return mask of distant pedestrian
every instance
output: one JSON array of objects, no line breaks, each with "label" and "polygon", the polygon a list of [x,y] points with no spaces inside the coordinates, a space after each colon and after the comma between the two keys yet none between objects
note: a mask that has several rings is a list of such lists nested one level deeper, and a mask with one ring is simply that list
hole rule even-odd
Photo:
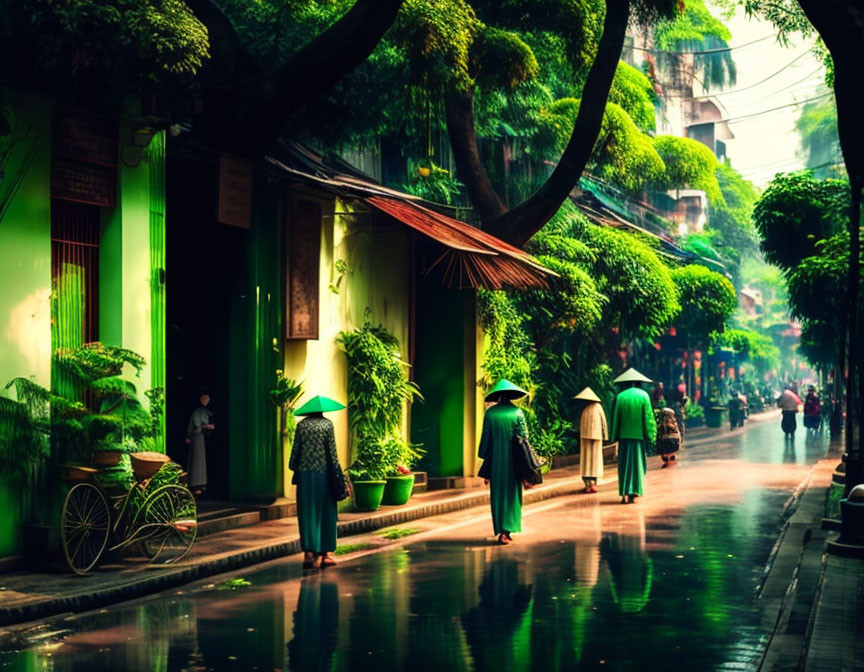
[{"label": "distant pedestrian", "polygon": [[730,425],[730,431],[738,427],[743,427],[744,423],[746,404],[743,398],[737,391],[733,391],[727,405]]},{"label": "distant pedestrian", "polygon": [[784,433],[787,438],[792,438],[797,428],[796,414],[797,414],[801,405],[801,399],[791,388],[791,386],[787,386],[779,399],[779,403],[782,413],[781,427]]},{"label": "distant pedestrian", "polygon": [[213,414],[209,407],[211,396],[209,388],[200,388],[199,393],[199,404],[190,417],[187,427],[186,442],[189,446],[187,467],[189,487],[195,496],[203,494],[208,482],[206,456],[206,437],[216,428],[212,422]]},{"label": "distant pedestrian", "polygon": [[666,404],[664,384],[662,382],[658,382],[652,394],[652,403],[655,408],[663,408]]},{"label": "distant pedestrian", "polygon": [[633,503],[637,496],[643,495],[644,485],[644,477],[647,467],[647,445],[654,442],[656,438],[656,424],[649,394],[638,387],[639,383],[651,381],[631,367],[612,382],[628,387],[617,395],[612,422],[612,439],[618,441],[618,485],[622,503]]},{"label": "distant pedestrian", "polygon": [[315,396],[295,412],[294,416],[307,416],[297,425],[288,467],[293,473],[292,483],[297,485],[297,512],[301,545],[304,555],[303,565],[304,569],[324,567],[337,564],[331,554],[336,548],[337,502],[348,496],[348,487],[338,460],[333,423],[322,414],[345,409],[343,404],[323,396]]},{"label": "distant pedestrian", "polygon": [[603,477],[603,441],[609,437],[606,416],[599,397],[588,386],[574,398],[588,402],[580,414],[580,470],[586,493],[597,493],[597,480]]},{"label": "distant pedestrian", "polygon": [[808,389],[808,393],[805,399],[803,409],[803,418],[804,426],[811,432],[815,432],[819,429],[821,422],[821,404],[819,395],[817,394],[814,386],[810,385]]},{"label": "distant pedestrian", "polygon": [[490,496],[493,530],[499,541],[503,546],[512,542],[512,533],[521,532],[522,500],[523,483],[517,479],[514,467],[515,442],[519,438],[527,440],[527,425],[523,411],[511,402],[525,396],[527,392],[503,378],[486,394],[486,401],[496,402],[485,412],[478,455],[484,462],[478,473],[490,487]]},{"label": "distant pedestrian", "polygon": [[680,449],[682,440],[680,431],[674,410],[667,407],[660,410],[660,418],[657,430],[657,450],[663,461],[663,468],[671,466],[676,464],[676,455]]}]

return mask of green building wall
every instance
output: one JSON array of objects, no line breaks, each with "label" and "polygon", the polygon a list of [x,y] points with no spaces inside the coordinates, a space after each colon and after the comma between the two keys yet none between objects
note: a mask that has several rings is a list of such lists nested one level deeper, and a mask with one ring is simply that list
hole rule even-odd
[{"label": "green building wall", "polygon": [[[12,148],[0,164],[4,176],[0,181],[0,288],[0,387],[16,376],[27,377],[46,387],[50,384],[51,329],[50,324],[51,266],[50,221],[50,147],[47,140],[50,136],[51,103],[45,100],[1,89],[4,103],[13,111]],[[15,554],[19,549],[24,494],[19,485],[0,477],[0,557]]]}]

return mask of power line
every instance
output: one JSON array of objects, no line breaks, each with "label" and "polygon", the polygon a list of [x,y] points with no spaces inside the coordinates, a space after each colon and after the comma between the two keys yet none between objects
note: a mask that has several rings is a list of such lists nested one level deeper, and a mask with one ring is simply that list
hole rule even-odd
[{"label": "power line", "polygon": [[694,96],[693,99],[710,98],[735,94],[755,88],[772,79],[789,68],[804,57],[810,55],[810,52],[802,52],[798,56],[775,72],[761,80],[753,84],[737,89],[729,91],[723,91],[711,94],[706,94],[699,96]]},{"label": "power line", "polygon": [[833,92],[827,92],[827,93],[800,101],[790,103],[780,106],[757,112],[730,118],[717,120],[715,123],[719,123],[723,122],[728,123],[736,122],[759,116],[781,110],[786,108],[799,106],[811,102],[822,99],[828,96],[832,96]]},{"label": "power line", "polygon": [[778,36],[779,33],[775,33],[765,36],[744,44],[731,47],[716,48],[699,51],[679,51],[642,47],[638,47],[634,45],[629,46],[629,48],[649,53],[660,53],[680,55],[702,55],[716,53],[724,53],[742,49],[758,43]]}]

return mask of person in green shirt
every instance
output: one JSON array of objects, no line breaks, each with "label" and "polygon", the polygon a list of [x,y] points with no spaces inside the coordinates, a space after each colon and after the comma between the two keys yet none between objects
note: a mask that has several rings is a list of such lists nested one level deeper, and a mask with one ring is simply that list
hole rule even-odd
[{"label": "person in green shirt", "polygon": [[650,397],[646,392],[638,387],[639,383],[651,381],[632,367],[612,382],[628,386],[617,395],[613,414],[611,438],[618,441],[618,482],[619,494],[622,498],[621,503],[633,503],[636,497],[643,495],[644,485],[644,476],[647,469],[647,445],[655,443],[657,430]]},{"label": "person in green shirt", "polygon": [[522,500],[522,483],[517,480],[514,469],[513,450],[514,437],[519,436],[527,438],[527,424],[522,410],[513,404],[513,400],[526,396],[527,392],[510,382],[502,379],[487,393],[486,400],[498,402],[486,411],[478,453],[479,458],[485,460],[481,473],[490,487],[490,496],[493,528],[499,542],[505,545],[512,542],[512,532],[521,532]]}]

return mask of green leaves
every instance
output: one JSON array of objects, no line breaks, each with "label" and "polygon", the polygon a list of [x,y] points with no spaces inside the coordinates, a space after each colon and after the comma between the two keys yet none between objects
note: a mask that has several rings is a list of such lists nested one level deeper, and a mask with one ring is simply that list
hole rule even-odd
[{"label": "green leaves", "polygon": [[693,139],[666,135],[654,138],[654,146],[665,164],[665,173],[656,184],[662,189],[697,189],[705,191],[709,201],[713,205],[723,203],[723,196],[715,172],[719,164],[714,154],[707,146]]},{"label": "green leaves", "polygon": [[764,192],[754,208],[753,219],[757,230],[762,240],[762,247],[766,260],[787,272],[793,269],[804,259],[817,253],[816,243],[843,230],[848,219],[850,199],[848,182],[838,180],[818,180],[808,170],[794,173],[777,175]]},{"label": "green leaves", "polygon": [[397,466],[411,467],[420,457],[418,446],[410,444],[402,436],[402,422],[405,405],[416,397],[422,398],[419,388],[407,376],[407,363],[402,359],[399,341],[382,326],[366,322],[362,327],[349,332],[340,332],[337,342],[343,347],[348,363],[348,405],[349,423],[354,437],[356,453],[349,472],[353,478],[362,480],[367,477],[376,480],[390,474],[395,474]]},{"label": "green leaves", "polygon": [[682,333],[689,338],[692,345],[697,346],[707,345],[712,335],[723,331],[726,323],[734,313],[738,304],[736,291],[731,282],[724,276],[699,265],[690,265],[672,270],[671,276],[678,292],[681,311],[675,322]]}]

